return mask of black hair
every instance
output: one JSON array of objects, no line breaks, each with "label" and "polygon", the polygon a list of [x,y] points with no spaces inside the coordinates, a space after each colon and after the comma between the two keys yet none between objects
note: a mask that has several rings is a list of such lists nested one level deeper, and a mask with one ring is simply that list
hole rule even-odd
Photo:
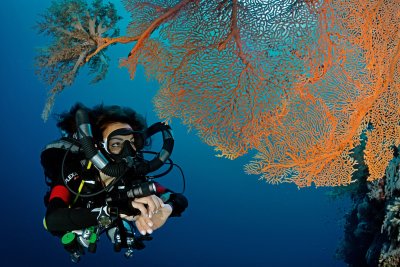
[{"label": "black hair", "polygon": [[[147,123],[143,116],[138,113],[134,110],[128,107],[123,107],[116,105],[112,105],[108,106],[103,104],[96,105],[90,110],[81,103],[77,103],[72,106],[70,110],[59,114],[57,120],[57,127],[61,130],[68,136],[72,137],[77,130],[75,119],[76,111],[82,108],[86,109],[88,112],[89,118],[92,128],[93,136],[96,142],[102,142],[102,133],[108,124],[115,122],[128,123],[134,131],[144,131],[147,127]],[[149,139],[145,144],[145,138],[143,135],[142,140],[138,140],[138,148],[140,149],[151,144]]]},{"label": "black hair", "polygon": [[57,124],[56,125],[63,133],[64,134],[71,137],[75,133],[77,129],[75,119],[75,115],[77,110],[82,108],[87,109],[84,105],[80,103],[76,103],[71,107],[69,111],[66,111],[60,114],[56,115]]}]

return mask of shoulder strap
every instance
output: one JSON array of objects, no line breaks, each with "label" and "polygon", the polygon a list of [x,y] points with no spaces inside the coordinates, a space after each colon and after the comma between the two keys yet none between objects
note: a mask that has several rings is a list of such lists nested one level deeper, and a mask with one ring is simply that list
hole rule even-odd
[{"label": "shoulder strap", "polygon": [[67,137],[63,137],[53,142],[48,144],[42,152],[42,153],[49,149],[59,149],[68,150],[73,153],[79,153],[81,148],[80,142],[77,140],[73,138]]},{"label": "shoulder strap", "polygon": [[41,153],[41,163],[44,170],[45,176],[52,180],[56,180],[59,175],[61,170],[61,166],[66,153],[70,153],[70,155],[74,155],[78,156],[82,152],[80,144],[76,139],[66,137],[62,137],[62,138],[50,143],[45,147]]}]

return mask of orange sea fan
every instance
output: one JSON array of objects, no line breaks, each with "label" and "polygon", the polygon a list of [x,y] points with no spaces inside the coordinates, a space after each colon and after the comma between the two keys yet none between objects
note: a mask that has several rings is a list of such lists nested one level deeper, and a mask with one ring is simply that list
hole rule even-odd
[{"label": "orange sea fan", "polygon": [[[225,157],[234,158],[254,148],[260,151],[255,160],[245,167],[247,172],[261,174],[263,178],[274,183],[291,181],[300,186],[336,186],[350,183],[356,162],[351,156],[351,151],[359,142],[359,136],[371,124],[373,130],[367,132],[366,161],[370,170],[370,180],[381,178],[387,163],[392,156],[391,145],[399,145],[399,119],[397,74],[399,35],[397,31],[399,24],[399,8],[395,1],[372,1],[362,4],[357,1],[332,1],[316,2],[306,6],[298,2],[281,2],[283,7],[279,12],[275,5],[262,4],[256,1],[237,5],[236,33],[239,32],[240,39],[229,39],[233,31],[227,33],[228,38],[222,41],[223,49],[216,51],[212,43],[189,54],[190,60],[186,58],[184,68],[180,67],[162,88],[155,101],[160,116],[165,118],[178,117],[191,126],[197,128],[204,141],[213,146]],[[168,101],[162,93],[168,87],[169,97],[178,101],[165,105]],[[262,7],[264,15],[257,13],[256,7]],[[260,18],[256,23],[253,17]]]},{"label": "orange sea fan", "polygon": [[380,178],[391,155],[389,146],[398,144],[398,86],[394,78],[397,71],[398,53],[398,38],[397,29],[399,13],[396,1],[371,1],[362,3],[358,1],[224,1],[126,1],[130,5],[147,10],[129,28],[140,29],[163,17],[165,22],[158,27],[154,38],[147,37],[143,42],[143,48],[157,47],[158,53],[149,53],[147,49],[134,49],[135,57],[128,58],[125,64],[132,66],[142,63],[146,65],[148,75],[158,79],[161,88],[154,101],[158,115],[165,120],[177,117],[190,127],[196,129],[200,137],[219,152],[221,156],[233,159],[253,149],[260,151],[256,158],[246,166],[246,173],[260,174],[266,180],[274,183],[293,182],[300,186],[336,186],[350,183],[356,162],[351,156],[351,150],[358,145],[360,134],[372,125],[372,130],[367,132],[366,161],[370,168],[370,179]]},{"label": "orange sea fan", "polygon": [[383,176],[386,166],[392,155],[391,147],[400,145],[400,79],[399,61],[400,55],[400,6],[397,0],[325,0],[315,1],[287,0],[264,1],[260,0],[124,0],[125,5],[132,14],[132,21],[128,27],[128,36],[115,38],[99,38],[97,50],[87,57],[87,61],[110,44],[136,42],[127,59],[122,62],[133,78],[138,64],[144,65],[148,77],[157,79],[161,87],[154,101],[158,116],[167,121],[177,117],[191,129],[195,129],[202,140],[215,148],[219,155],[232,159],[254,150],[259,151],[254,158],[245,168],[247,173],[259,175],[270,183],[290,182],[301,186],[336,186],[350,183],[357,163],[352,156],[353,149],[359,144],[362,132],[366,137],[365,160],[370,172],[369,181]]}]

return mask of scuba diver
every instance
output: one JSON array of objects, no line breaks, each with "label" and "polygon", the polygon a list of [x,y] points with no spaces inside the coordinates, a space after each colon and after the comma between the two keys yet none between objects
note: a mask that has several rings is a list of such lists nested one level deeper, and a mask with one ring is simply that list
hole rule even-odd
[{"label": "scuba diver", "polygon": [[[95,252],[96,242],[101,234],[105,233],[114,245],[114,251],[119,252],[122,248],[126,249],[125,256],[129,259],[133,254],[134,249],[144,249],[144,240],[150,240],[153,231],[163,226],[169,217],[178,217],[189,205],[183,193],[177,193],[152,180],[168,173],[175,165],[170,158],[174,143],[171,127],[162,123],[156,123],[148,127],[143,117],[128,107],[98,105],[90,109],[78,102],[68,111],[59,116],[57,126],[63,133],[63,137],[47,145],[41,154],[41,162],[49,189],[44,198],[47,209],[44,220],[44,226],[52,234],[59,237],[65,249],[70,253],[72,261],[76,263],[86,251]],[[163,137],[163,147],[159,153],[143,150],[151,144],[150,136],[160,132]],[[170,168],[160,174],[154,175],[164,164]],[[151,161],[145,157],[146,153],[150,153]]]}]

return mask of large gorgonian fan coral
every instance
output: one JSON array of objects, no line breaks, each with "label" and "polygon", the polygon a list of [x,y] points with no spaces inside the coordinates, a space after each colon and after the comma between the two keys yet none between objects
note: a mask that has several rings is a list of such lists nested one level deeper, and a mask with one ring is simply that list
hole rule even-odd
[{"label": "large gorgonian fan coral", "polygon": [[147,75],[158,80],[161,87],[154,101],[159,116],[167,121],[177,117],[190,127],[196,129],[200,137],[224,156],[233,159],[253,149],[260,151],[245,168],[247,173],[260,175],[270,183],[294,182],[299,186],[336,186],[350,183],[356,162],[351,156],[352,149],[359,144],[359,136],[364,132],[368,138],[365,152],[371,180],[381,177],[392,155],[391,146],[400,144],[399,73],[400,39],[398,30],[400,25],[400,8],[396,0],[345,1],[333,0],[318,1],[284,0],[267,1],[255,0],[180,0],[124,0],[125,6],[132,15],[132,21],[128,27],[128,36],[113,38],[100,38],[95,51],[85,59],[89,62],[109,45],[115,43],[136,42],[128,58],[120,64],[127,67],[133,78],[138,64],[144,65]]}]

